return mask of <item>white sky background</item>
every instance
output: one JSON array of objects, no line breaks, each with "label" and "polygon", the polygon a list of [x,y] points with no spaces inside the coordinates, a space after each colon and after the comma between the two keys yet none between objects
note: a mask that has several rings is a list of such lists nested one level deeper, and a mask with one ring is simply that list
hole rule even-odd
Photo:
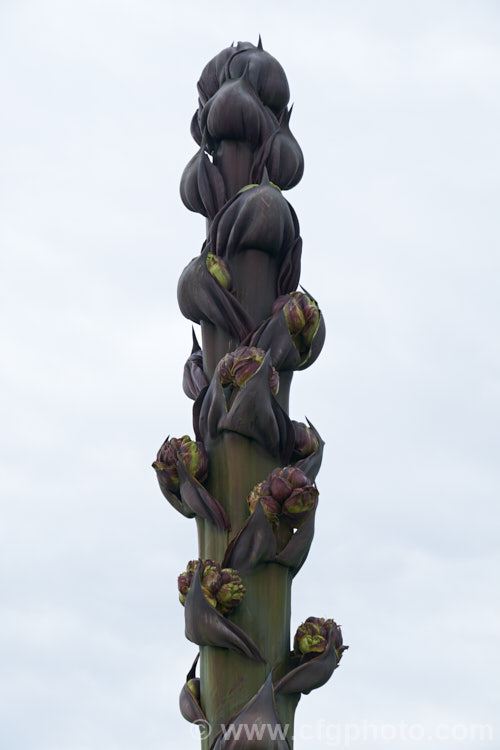
[{"label": "white sky background", "polygon": [[[179,273],[202,246],[204,219],[185,210],[177,194],[181,171],[196,149],[188,128],[196,103],[196,82],[206,61],[234,40],[258,41],[284,64],[295,104],[291,126],[306,156],[306,176],[287,196],[298,213],[304,240],[302,284],[318,298],[327,321],[327,342],[318,363],[294,379],[291,417],[312,419],[327,442],[319,485],[318,529],[309,560],[294,583],[292,630],[309,615],[334,616],[351,648],[328,685],[301,700],[296,724],[423,724],[430,736],[439,724],[491,724],[493,742],[378,741],[370,734],[353,748],[500,748],[498,563],[499,267],[500,4],[486,0],[279,2],[230,3],[88,0],[84,2],[1,0],[0,11],[1,407],[1,481],[0,746],[6,750],[179,750],[199,747],[178,711],[177,696],[197,648],[183,638],[183,611],[177,601],[176,576],[196,553],[196,526],[174,512],[160,494],[150,465],[164,437],[191,432],[191,402],[181,393],[182,366],[190,351],[190,325],[178,311],[175,294]],[[296,750],[334,747],[325,734],[296,740]]]}]

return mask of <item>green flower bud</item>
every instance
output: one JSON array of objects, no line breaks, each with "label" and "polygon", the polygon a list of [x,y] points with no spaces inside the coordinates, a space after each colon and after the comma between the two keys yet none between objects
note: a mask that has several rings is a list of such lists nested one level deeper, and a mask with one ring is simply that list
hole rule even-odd
[{"label": "green flower bud", "polygon": [[181,460],[187,471],[193,476],[200,481],[206,479],[208,472],[208,458],[202,442],[195,442],[191,440],[189,436],[185,435],[178,439],[174,438],[165,440],[157,454],[157,460],[152,464],[157,472],[161,471],[168,489],[174,493],[178,493],[179,489],[179,479],[177,469],[178,460]]},{"label": "green flower bud", "polygon": [[[245,589],[240,578],[238,571],[230,568],[222,568],[217,562],[207,559],[200,562],[202,566],[200,580],[202,590],[205,597],[210,604],[224,615],[233,611],[241,602],[245,593]],[[178,576],[179,600],[183,606],[199,563],[199,561],[189,561],[186,571]]]},{"label": "green flower bud", "polygon": [[322,653],[326,646],[326,640],[320,635],[312,635],[306,634],[298,639],[298,643],[299,649],[302,654],[313,653]]},{"label": "green flower bud", "polygon": [[340,661],[342,654],[348,647],[343,645],[342,635],[340,627],[331,619],[309,617],[306,621],[299,626],[295,635],[294,642],[294,653],[299,656],[314,653],[321,653],[326,649],[329,639],[332,638],[338,661]]},{"label": "green flower bud", "polygon": [[288,498],[282,503],[282,512],[294,525],[299,523],[303,520],[313,511],[317,504],[319,492],[315,487],[306,487],[294,489]]},{"label": "green flower bud", "polygon": [[310,653],[322,653],[325,649],[327,645],[327,637],[321,633],[321,626],[316,623],[311,621],[314,618],[311,618],[299,626],[295,635],[294,642],[294,650],[297,655],[302,655]]},{"label": "green flower bud", "polygon": [[216,594],[222,583],[220,571],[220,566],[212,560],[204,560],[201,578],[201,586],[212,594]]},{"label": "green flower bud", "polygon": [[231,286],[231,277],[227,263],[224,259],[209,252],[206,258],[206,264],[207,268],[210,273],[225,290],[230,290]]},{"label": "green flower bud", "polygon": [[233,582],[229,582],[222,585],[217,594],[217,601],[220,606],[220,610],[223,614],[227,614],[233,611],[241,602],[244,596],[246,590],[242,584],[235,581]]}]

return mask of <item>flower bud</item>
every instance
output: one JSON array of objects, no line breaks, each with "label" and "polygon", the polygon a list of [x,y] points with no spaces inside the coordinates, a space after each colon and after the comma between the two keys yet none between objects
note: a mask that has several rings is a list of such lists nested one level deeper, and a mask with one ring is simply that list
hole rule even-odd
[{"label": "flower bud", "polygon": [[193,442],[186,434],[179,439],[175,438],[165,440],[157,454],[157,460],[152,464],[157,472],[162,472],[169,490],[174,493],[179,492],[179,480],[177,468],[178,461],[181,460],[187,471],[193,476],[200,481],[206,479],[208,472],[208,459],[202,442]]},{"label": "flower bud", "polygon": [[317,504],[318,496],[318,490],[314,487],[300,488],[294,489],[287,499],[282,503],[282,512],[295,526],[302,521],[313,511]]},{"label": "flower bud", "polygon": [[253,513],[258,502],[262,504],[264,510],[271,523],[276,524],[280,516],[284,516],[293,527],[301,524],[315,509],[318,501],[318,491],[311,483],[307,476],[298,468],[291,466],[281,468],[277,468],[270,474],[266,480],[256,485],[250,493],[247,499],[249,510]]},{"label": "flower bud", "polygon": [[296,421],[292,421],[295,433],[294,454],[294,458],[298,459],[306,457],[318,451],[320,447],[319,439],[312,428]]},{"label": "flower bud", "polygon": [[294,640],[294,653],[299,656],[315,653],[322,653],[326,648],[328,644],[328,640],[332,638],[337,657],[338,662],[341,658],[343,651],[347,649],[343,644],[341,629],[333,619],[329,619],[313,617],[309,617],[305,622],[301,624],[297,630]]},{"label": "flower bud", "polygon": [[232,78],[237,78],[241,76],[247,71],[249,80],[260,98],[274,113],[279,114],[288,103],[290,94],[286,75],[281,65],[276,59],[263,49],[260,38],[257,48],[249,44],[247,48],[240,49],[241,42],[237,46],[238,53],[229,58],[226,67],[228,75]]},{"label": "flower bud", "polygon": [[[217,367],[217,370],[220,381],[223,386],[231,386],[242,387],[260,368],[264,359],[266,352],[255,347],[242,346],[229,353],[222,358]],[[279,386],[279,377],[277,372],[274,367],[270,366],[269,371],[269,381],[272,392],[276,396]]]},{"label": "flower bud", "polygon": [[[207,601],[222,614],[227,614],[233,611],[241,602],[245,593],[245,589],[240,578],[238,571],[230,568],[223,568],[215,561],[208,559],[201,561],[201,569],[200,582],[203,593]],[[190,561],[185,572],[181,573],[178,578],[179,599],[184,606],[195,573],[200,561]]]},{"label": "flower bud", "polygon": [[231,286],[231,277],[228,266],[224,259],[209,252],[206,259],[206,265],[209,272],[225,290],[230,290]]},{"label": "flower bud", "polygon": [[216,142],[226,139],[247,142],[256,147],[263,142],[277,126],[277,122],[271,111],[264,106],[252,85],[245,74],[240,77],[225,81],[205,104],[200,113],[200,130],[209,136],[209,142],[214,146]]},{"label": "flower bud", "polygon": [[256,506],[260,502],[269,521],[274,524],[277,523],[281,510],[281,506],[280,502],[273,498],[270,493],[271,491],[269,481],[264,481],[255,486],[247,498],[247,502],[251,513],[255,511]]},{"label": "flower bud", "polygon": [[321,618],[310,618],[299,626],[295,635],[294,642],[294,650],[297,655],[304,655],[310,653],[322,653],[325,649],[327,645],[327,638],[322,632],[321,624],[318,622],[313,622],[314,619],[318,620]]},{"label": "flower bud", "polygon": [[203,563],[203,569],[201,579],[201,586],[212,594],[216,594],[222,583],[220,571],[220,566],[212,560],[205,560]]},{"label": "flower bud", "polygon": [[232,612],[241,602],[245,593],[245,589],[241,582],[241,578],[236,570],[226,568],[221,571],[222,584],[218,591],[216,596],[220,611],[224,614]]},{"label": "flower bud", "polygon": [[314,337],[319,325],[321,315],[317,303],[309,296],[301,292],[294,292],[280,297],[275,301],[272,310],[273,314],[282,308],[291,335],[295,345],[301,354],[305,354],[311,346]]}]

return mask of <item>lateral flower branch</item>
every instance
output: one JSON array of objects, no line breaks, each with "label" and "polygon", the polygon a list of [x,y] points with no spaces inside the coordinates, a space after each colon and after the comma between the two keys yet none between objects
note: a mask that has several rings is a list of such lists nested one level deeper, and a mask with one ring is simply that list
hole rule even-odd
[{"label": "lateral flower branch", "polygon": [[[197,519],[198,552],[178,577],[179,597],[185,612],[185,636],[200,649],[179,696],[181,713],[190,722],[208,722],[212,729],[202,737],[202,750],[245,748],[292,750],[294,710],[301,696],[324,684],[336,668],[345,649],[340,628],[332,619],[309,617],[299,626],[290,648],[291,582],[306,560],[312,542],[319,494],[316,483],[325,444],[313,425],[289,419],[289,393],[293,372],[308,368],[319,357],[325,338],[325,323],[317,300],[299,284],[302,243],[297,216],[282,192],[295,186],[303,176],[303,154],[290,129],[289,84],[280,63],[264,50],[260,39],[257,45],[242,41],[221,51],[205,67],[198,82],[198,107],[191,121],[191,134],[199,147],[182,174],[180,190],[185,207],[207,218],[207,233],[199,254],[184,268],[178,283],[178,301],[182,314],[201,328],[201,346],[193,332],[193,347],[183,371],[183,391],[193,402],[193,437],[166,438],[153,464],[163,496],[185,517]],[[280,732],[256,734],[251,740],[228,738],[220,727],[237,729],[241,724],[280,727]]]}]

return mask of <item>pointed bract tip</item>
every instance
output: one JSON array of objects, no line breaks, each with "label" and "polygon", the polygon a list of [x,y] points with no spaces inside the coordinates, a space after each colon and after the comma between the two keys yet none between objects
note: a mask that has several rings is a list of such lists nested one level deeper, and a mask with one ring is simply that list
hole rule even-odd
[{"label": "pointed bract tip", "polygon": [[304,294],[308,296],[315,304],[319,306],[316,299],[315,299],[313,295],[306,290],[301,284],[300,287],[300,288]]},{"label": "pointed bract tip", "polygon": [[264,166],[263,170],[262,177],[260,184],[261,186],[270,184],[269,176],[268,174],[267,167]]},{"label": "pointed bract tip", "polygon": [[279,117],[279,122],[280,126],[287,125],[289,125],[291,115],[293,108],[293,103],[290,108],[291,109],[284,108],[280,116]]},{"label": "pointed bract tip", "polygon": [[197,339],[195,331],[194,326],[192,328],[192,336],[193,344],[192,353],[194,353],[201,350],[201,347]]},{"label": "pointed bract tip", "polygon": [[257,47],[259,50],[263,50],[263,47],[261,35],[259,32],[258,44]]}]

